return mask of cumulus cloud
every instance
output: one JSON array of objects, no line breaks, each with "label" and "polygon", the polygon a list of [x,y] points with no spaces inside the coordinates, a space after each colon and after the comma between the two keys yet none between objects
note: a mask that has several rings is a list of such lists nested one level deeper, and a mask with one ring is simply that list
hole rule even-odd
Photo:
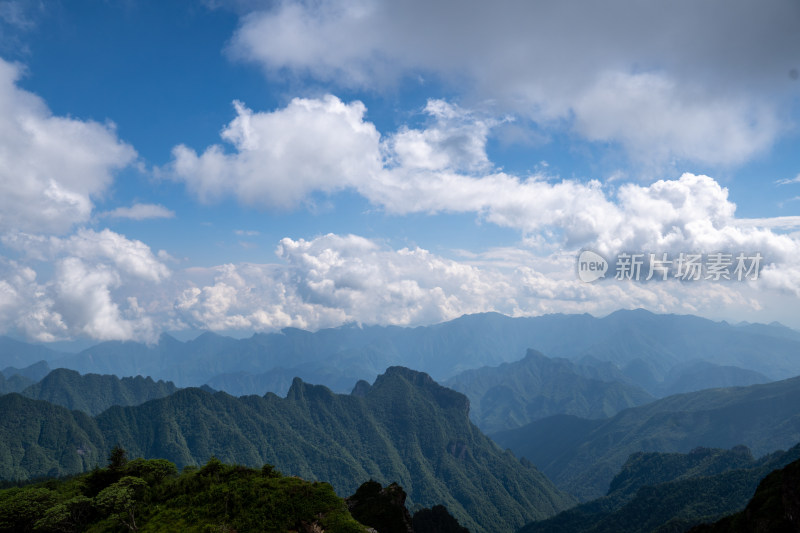
[{"label": "cumulus cloud", "polygon": [[797,65],[794,50],[800,49],[796,22],[800,9],[793,0],[770,0],[765,3],[719,0],[700,4],[688,0],[668,3],[622,0],[600,3],[587,0],[565,4],[510,1],[500,5],[474,1],[458,3],[360,1],[323,2],[285,1],[245,14],[231,42],[232,56],[259,63],[270,72],[288,72],[349,87],[391,85],[405,77],[435,77],[480,100],[490,100],[503,109],[549,125],[565,123],[590,140],[618,141],[636,157],[665,163],[677,158],[712,164],[737,164],[766,149],[783,130],[783,106],[791,106],[793,86],[787,73]]},{"label": "cumulus cloud", "polygon": [[218,144],[207,149],[200,157],[186,147],[176,147],[171,170],[204,200],[210,191],[236,194],[244,203],[264,207],[297,205],[314,193],[351,189],[393,214],[452,212],[474,213],[494,224],[520,229],[526,235],[538,234],[569,248],[592,245],[607,253],[624,249],[701,249],[748,245],[770,251],[797,249],[790,238],[772,233],[766,228],[778,226],[777,218],[737,223],[734,204],[728,200],[728,191],[711,177],[685,173],[677,179],[659,180],[651,184],[626,183],[613,187],[596,181],[554,180],[544,174],[521,178],[494,169],[485,152],[488,133],[494,122],[442,101],[431,100],[425,109],[431,120],[423,129],[403,128],[382,138],[373,125],[362,117],[365,110],[361,102],[345,103],[332,95],[318,100],[295,100],[282,110],[253,113],[237,103],[237,116],[223,131],[223,137],[231,142],[235,151],[226,154]]},{"label": "cumulus cloud", "polygon": [[135,220],[157,219],[164,218],[175,218],[175,213],[163,206],[155,204],[146,204],[136,203],[129,207],[120,207],[108,212],[101,213],[99,217],[120,218]]},{"label": "cumulus cloud", "polygon": [[314,191],[333,192],[352,185],[374,174],[382,168],[378,142],[380,136],[373,124],[363,121],[365,106],[359,102],[346,104],[332,95],[322,99],[295,99],[285,108],[272,112],[254,113],[239,102],[234,103],[237,116],[222,132],[223,139],[232,145],[236,152],[226,153],[221,145],[210,146],[200,155],[183,144],[174,148],[171,169],[174,176],[184,181],[200,200],[207,202],[231,193],[245,204],[278,208],[294,208]]},{"label": "cumulus cloud", "polygon": [[267,330],[290,326],[314,329],[355,321],[368,324],[418,325],[448,320],[467,313],[495,311],[517,316],[559,312],[591,312],[601,314],[620,308],[646,307],[661,312],[703,313],[715,309],[721,301],[757,310],[758,304],[728,284],[666,282],[645,284],[627,283],[582,284],[574,274],[574,257],[565,255],[546,258],[504,258],[502,268],[492,264],[495,260],[458,261],[442,257],[421,248],[392,249],[378,242],[353,235],[330,234],[310,240],[283,238],[277,250],[284,265],[225,265],[201,273],[209,279],[182,292],[175,305],[179,322],[187,326],[217,330]]},{"label": "cumulus cloud", "polygon": [[[45,341],[84,336],[100,340],[154,340],[159,333],[150,311],[140,305],[139,298],[156,302],[160,298],[158,286],[172,274],[144,243],[130,239],[106,229],[99,232],[83,229],[67,238],[16,233],[3,236],[3,244],[22,253],[20,261],[0,260],[0,293],[5,296],[0,307],[0,324],[6,329],[13,327],[34,339]],[[45,266],[53,264],[52,272]],[[41,277],[37,269],[45,273]]]},{"label": "cumulus cloud", "polygon": [[[445,102],[433,100],[424,108],[429,120],[424,127],[413,129],[404,127],[383,137],[363,118],[364,108],[359,102],[346,104],[331,95],[319,100],[295,100],[283,109],[259,114],[237,105],[238,115],[225,129],[222,135],[233,144],[234,152],[226,153],[217,145],[198,156],[186,148],[176,148],[172,171],[203,198],[203,190],[213,188],[219,195],[229,191],[247,204],[266,207],[297,205],[315,193],[352,189],[389,213],[400,215],[412,213],[472,213],[488,222],[520,230],[529,244],[571,250],[586,246],[612,257],[621,251],[664,252],[761,252],[772,267],[782,272],[793,271],[800,262],[800,247],[797,237],[773,231],[795,226],[795,218],[736,219],[736,206],[729,199],[728,190],[711,177],[686,173],[676,178],[658,180],[648,185],[636,183],[603,184],[598,181],[555,180],[545,174],[519,177],[494,169],[485,151],[490,130],[496,122]],[[294,140],[297,146],[282,146],[279,161],[274,145],[276,136]],[[800,294],[800,289],[785,281],[764,284]],[[287,261],[299,260],[288,243],[281,248]]]},{"label": "cumulus cloud", "polygon": [[22,68],[0,59],[0,178],[0,231],[20,231],[66,233],[76,224],[87,221],[90,217],[93,206],[92,198],[103,193],[111,182],[114,171],[129,164],[137,156],[132,147],[118,140],[112,125],[54,116],[38,97],[15,86]]},{"label": "cumulus cloud", "polygon": [[151,282],[160,282],[169,276],[169,269],[157,259],[148,246],[141,241],[129,239],[108,229],[99,232],[89,229],[81,229],[73,235],[65,238],[19,233],[2,236],[2,242],[7,246],[18,250],[35,259],[42,261],[54,260],[59,257],[68,256],[86,260],[113,264],[115,268],[127,275]]},{"label": "cumulus cloud", "polygon": [[429,100],[424,111],[436,121],[424,129],[411,129],[404,127],[387,139],[385,145],[385,151],[390,160],[388,164],[406,169],[425,170],[453,170],[472,172],[488,169],[492,166],[487,156],[485,147],[490,129],[496,125],[496,121],[474,116],[468,111],[442,100]]}]

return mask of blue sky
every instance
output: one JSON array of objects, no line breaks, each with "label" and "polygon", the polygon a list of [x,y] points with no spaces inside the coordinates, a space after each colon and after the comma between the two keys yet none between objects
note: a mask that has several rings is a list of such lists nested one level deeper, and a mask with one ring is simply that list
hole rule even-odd
[{"label": "blue sky", "polygon": [[[523,316],[557,312],[607,313],[621,307],[694,314],[733,321],[778,321],[800,328],[800,112],[800,6],[795,2],[652,2],[502,3],[262,2],[4,1],[0,4],[0,332],[44,342],[75,339],[154,339],[163,331],[211,330],[240,334],[292,326],[314,329],[348,323],[419,325],[485,310]],[[614,280],[615,258],[621,253],[720,253],[763,255],[759,279],[731,282],[670,280],[654,282]],[[609,260],[609,275],[591,284],[577,279],[576,256],[587,248]]]}]

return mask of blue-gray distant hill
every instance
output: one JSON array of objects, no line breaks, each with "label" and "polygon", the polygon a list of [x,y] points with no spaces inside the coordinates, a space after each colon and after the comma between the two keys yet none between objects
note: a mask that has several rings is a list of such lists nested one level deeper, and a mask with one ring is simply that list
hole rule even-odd
[{"label": "blue-gray distant hill", "polygon": [[[6,336],[0,336],[0,368],[5,369],[12,373],[16,370],[31,366],[41,361],[51,361],[65,356],[68,354],[56,350],[52,350],[42,345],[26,343]],[[4,371],[3,373],[7,378],[11,376]]]},{"label": "blue-gray distant hill", "polygon": [[39,381],[50,372],[50,368],[46,361],[40,361],[29,366],[22,368],[8,367],[0,372],[0,394],[16,392],[21,392],[31,385]]},{"label": "blue-gray distant hill", "polygon": [[471,417],[479,427],[488,433],[519,427],[536,420],[559,414],[566,414],[589,418],[607,418],[626,408],[641,405],[654,400],[653,396],[635,385],[612,364],[581,364],[562,358],[551,359],[534,350],[529,350],[525,358],[520,361],[465,371],[448,380],[444,384],[466,395],[471,401]]},{"label": "blue-gray distant hill", "polygon": [[584,365],[611,363],[633,384],[656,396],[684,391],[686,387],[701,388],[750,384],[800,375],[800,333],[779,325],[733,325],[692,316],[663,315],[638,310],[618,311],[600,319],[586,315],[549,315],[525,318],[513,318],[494,313],[468,315],[445,323],[415,328],[349,325],[312,332],[289,328],[277,333],[257,334],[242,340],[207,333],[185,343],[165,335],[153,346],[132,342],[106,342],[49,363],[87,373],[115,374],[119,376],[148,375],[184,386],[197,386],[207,383],[236,395],[271,392],[286,394],[289,374],[330,386],[335,391],[346,392],[357,379],[373,380],[386,366],[398,365],[419,369],[442,381],[466,370],[520,360],[532,348],[554,358],[565,358]]},{"label": "blue-gray distant hill", "polygon": [[667,397],[642,406],[626,409],[606,420],[589,420],[566,415],[558,415],[533,422],[520,428],[497,433],[492,437],[502,446],[511,449],[517,456],[526,457],[545,473],[561,488],[585,500],[599,497],[606,493],[611,481],[630,455],[639,452],[687,452],[699,446],[714,448],[729,448],[744,444],[758,456],[780,449],[787,449],[800,441],[800,377],[766,384],[722,389],[712,389]]}]

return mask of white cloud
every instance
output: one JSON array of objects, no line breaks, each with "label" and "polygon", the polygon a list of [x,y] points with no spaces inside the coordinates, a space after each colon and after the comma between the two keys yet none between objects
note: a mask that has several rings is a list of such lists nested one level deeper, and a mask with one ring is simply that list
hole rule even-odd
[{"label": "white cloud", "polygon": [[118,287],[121,283],[118,273],[104,265],[91,268],[78,258],[70,257],[57,262],[55,280],[53,288],[55,302],[54,310],[64,321],[67,328],[99,340],[116,339],[128,339],[133,337],[133,329],[130,323],[123,320],[118,306],[112,299],[111,290]]},{"label": "white cloud", "polygon": [[[800,264],[800,245],[794,236],[774,233],[771,228],[792,226],[794,219],[780,218],[736,220],[736,206],[728,199],[728,191],[711,177],[686,173],[677,179],[659,180],[647,185],[625,182],[614,187],[594,181],[561,180],[552,182],[544,175],[521,178],[492,169],[485,150],[488,132],[493,122],[441,101],[430,101],[426,109],[433,121],[421,130],[404,128],[381,139],[374,126],[363,120],[364,106],[358,102],[347,104],[330,95],[322,100],[294,100],[287,108],[268,113],[253,113],[238,105],[239,116],[224,130],[223,136],[233,142],[236,152],[224,155],[218,145],[208,149],[201,157],[177,149],[173,169],[194,191],[213,187],[219,195],[229,189],[245,203],[265,207],[296,205],[314,193],[351,188],[387,212],[400,215],[422,212],[472,213],[492,223],[521,230],[525,238],[540,247],[554,246],[571,251],[585,245],[611,256],[621,251],[664,252],[762,252],[769,262],[791,270]],[[280,134],[298,145],[282,147],[280,162],[276,158],[273,139]]]},{"label": "white cloud", "polygon": [[792,178],[788,178],[779,180],[776,182],[780,185],[785,185],[789,184],[800,183],[800,175],[799,173],[796,177]]},{"label": "white cloud", "polygon": [[572,102],[576,131],[592,141],[617,141],[623,144],[632,158],[647,163],[651,161],[664,162],[676,159],[719,165],[741,164],[769,148],[781,128],[776,109],[764,103],[750,101],[744,96],[722,98],[717,95],[697,94],[678,86],[675,80],[662,73],[644,73],[636,74],[613,72],[600,77]]},{"label": "white cloud", "polygon": [[411,129],[404,127],[387,139],[385,149],[390,159],[390,165],[395,165],[406,169],[427,170],[453,170],[469,172],[481,171],[491,167],[485,148],[490,128],[496,125],[495,121],[475,117],[467,111],[441,100],[429,100],[424,111],[435,119],[435,123],[424,129]]},{"label": "white cloud", "polygon": [[[83,229],[71,236],[64,238],[24,234],[5,235],[2,244],[20,252],[25,262],[5,261],[0,277],[0,294],[7,296],[0,308],[0,327],[6,330],[13,326],[36,340],[49,341],[78,336],[86,336],[100,340],[154,340],[159,332],[151,312],[158,308],[158,301],[164,297],[159,286],[172,274],[143,242],[128,239],[107,229],[100,232]],[[156,304],[152,309],[140,306],[139,299]],[[36,268],[45,274],[41,277]]]},{"label": "white cloud", "polygon": [[2,236],[3,245],[24,252],[27,256],[40,261],[52,260],[61,257],[68,256],[90,261],[97,261],[110,264],[123,273],[136,278],[151,282],[160,282],[170,275],[169,269],[159,261],[147,245],[140,241],[128,239],[124,236],[107,229],[98,232],[87,229],[81,229],[71,236],[65,238],[19,233]]},{"label": "white cloud", "polygon": [[[519,229],[529,233],[555,228],[568,246],[599,244],[612,247],[661,246],[672,243],[692,246],[706,225],[713,230],[737,226],[734,219],[735,207],[727,198],[727,191],[711,178],[686,174],[677,180],[660,180],[650,185],[621,184],[616,192],[595,181],[581,182],[574,180],[548,181],[545,175],[525,179],[492,170],[484,147],[492,121],[481,119],[459,108],[440,101],[430,101],[426,109],[434,120],[426,129],[403,129],[382,139],[373,125],[363,120],[364,107],[358,102],[346,104],[331,95],[322,100],[295,100],[285,108],[269,113],[254,113],[238,105],[238,117],[226,127],[222,136],[234,143],[235,152],[226,155],[218,145],[207,149],[201,157],[178,146],[172,170],[204,199],[211,188],[218,196],[230,191],[245,203],[265,207],[297,205],[314,193],[352,188],[390,213],[401,214],[416,212],[474,212],[494,223]],[[280,149],[276,151],[274,138],[280,135],[285,139]]]},{"label": "white cloud", "polygon": [[166,218],[175,218],[175,213],[163,206],[155,204],[146,204],[136,203],[129,207],[120,207],[113,210],[99,214],[100,217],[121,218],[136,220],[140,220]]},{"label": "white cloud", "polygon": [[92,198],[103,193],[111,182],[113,171],[129,164],[137,156],[133,148],[117,139],[113,126],[52,115],[42,100],[32,94],[17,87],[16,82],[20,75],[20,67],[0,59],[0,185],[0,231],[24,231],[62,233],[68,232],[75,224],[89,220],[93,206]]},{"label": "white cloud", "polygon": [[229,47],[234,57],[259,63],[270,73],[287,72],[349,87],[389,86],[404,78],[431,77],[448,83],[469,98],[493,102],[499,109],[523,115],[549,127],[574,124],[575,131],[593,140],[620,142],[634,158],[664,165],[676,158],[711,164],[739,164],[768,148],[785,127],[786,107],[791,107],[793,86],[787,73],[797,65],[794,50],[800,49],[800,34],[795,27],[799,8],[793,0],[770,0],[756,4],[745,0],[717,0],[700,4],[688,0],[668,3],[616,0],[600,3],[589,1],[549,4],[511,1],[494,4],[476,1],[453,3],[357,1],[307,2],[286,0],[244,15]]},{"label": "white cloud", "polygon": [[517,316],[559,312],[588,312],[603,314],[619,308],[646,307],[658,312],[711,313],[723,302],[746,309],[757,310],[759,305],[731,284],[662,282],[658,283],[608,282],[589,284],[580,282],[575,274],[574,256],[560,255],[534,259],[501,253],[501,266],[494,265],[490,254],[476,262],[454,261],[420,248],[393,249],[359,236],[330,234],[310,240],[282,239],[278,251],[285,265],[226,265],[201,273],[208,279],[182,293],[176,303],[177,321],[185,326],[218,330],[268,330],[291,326],[314,329],[355,321],[368,324],[416,325],[444,321],[468,313],[495,311]]},{"label": "white cloud", "polygon": [[277,208],[293,208],[315,191],[333,192],[352,185],[380,170],[379,134],[372,124],[363,120],[365,108],[359,101],[347,105],[332,95],[322,99],[293,99],[286,108],[269,113],[254,113],[239,102],[235,103],[237,116],[222,132],[223,139],[233,145],[236,152],[228,155],[220,145],[211,146],[199,156],[191,149],[181,144],[173,149],[172,175],[186,182],[188,187],[203,201],[207,202],[232,193],[244,204]]},{"label": "white cloud", "polygon": [[[735,225],[745,227],[755,227],[774,228],[785,229],[800,228],[800,216],[777,216],[779,217],[738,219],[735,220]],[[800,196],[792,199],[793,200],[800,199]]]}]

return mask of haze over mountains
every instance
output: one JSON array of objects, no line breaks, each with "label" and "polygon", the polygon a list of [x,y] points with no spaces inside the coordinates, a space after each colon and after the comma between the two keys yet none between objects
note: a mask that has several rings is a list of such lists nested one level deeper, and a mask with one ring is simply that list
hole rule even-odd
[{"label": "haze over mountains", "polygon": [[698,446],[728,448],[738,445],[746,445],[758,456],[780,449],[788,449],[800,441],[800,377],[766,384],[722,389],[711,389],[667,397],[642,406],[624,410],[613,417],[603,420],[590,420],[564,415],[558,415],[537,421],[521,428],[496,433],[493,437],[501,446],[509,448],[517,455],[528,458],[561,488],[585,500],[599,497],[606,493],[612,479],[631,454],[644,451],[687,452]]},{"label": "haze over mountains", "polygon": [[800,333],[779,325],[732,325],[692,316],[658,315],[643,310],[619,311],[600,319],[587,315],[550,315],[526,318],[512,318],[493,313],[465,316],[445,323],[415,328],[353,325],[311,332],[291,328],[238,340],[207,332],[186,343],[165,335],[153,346],[132,342],[105,342],[71,355],[3,338],[0,344],[0,367],[23,367],[45,359],[51,368],[62,367],[85,373],[114,374],[121,377],[141,375],[174,382],[178,387],[208,385],[235,395],[273,393],[285,395],[294,377],[325,385],[338,392],[348,392],[359,378],[372,381],[389,366],[398,365],[426,372],[438,381],[446,381],[463,371],[521,360],[530,348],[552,358],[566,358],[578,364],[585,378],[589,367],[598,367],[597,376],[606,381],[623,381],[641,388],[655,397],[715,386],[748,385],[800,375]]},{"label": "haze over mountains", "polygon": [[[554,315],[532,318],[511,318],[496,314],[472,315],[434,326],[412,328],[347,326],[312,333],[294,329],[239,340],[209,333],[184,343],[165,335],[157,345],[106,342],[71,355],[5,338],[0,340],[0,412],[9,413],[0,422],[0,478],[7,480],[83,472],[100,463],[112,445],[120,443],[134,456],[169,459],[179,466],[203,464],[213,455],[225,461],[257,467],[266,462],[289,474],[330,482],[344,496],[372,477],[383,484],[398,481],[408,493],[410,507],[444,505],[471,531],[512,531],[525,525],[531,531],[648,531],[636,521],[647,514],[651,529],[670,524],[678,531],[741,509],[767,471],[787,465],[798,453],[777,454],[800,443],[800,377],[794,377],[800,358],[800,334],[779,325],[728,325],[690,316],[656,315],[643,311],[621,311],[600,319],[585,315]],[[579,499],[587,503],[559,515]]]},{"label": "haze over mountains", "polygon": [[629,379],[612,364],[580,364],[561,358],[551,359],[533,350],[529,350],[525,358],[514,363],[504,363],[497,367],[486,367],[465,371],[444,382],[448,386],[465,394],[470,398],[472,418],[479,427],[489,433],[522,426],[530,422],[558,414],[568,414],[589,418],[604,418],[615,414],[623,409],[650,402],[655,398],[644,390],[630,383]]}]

